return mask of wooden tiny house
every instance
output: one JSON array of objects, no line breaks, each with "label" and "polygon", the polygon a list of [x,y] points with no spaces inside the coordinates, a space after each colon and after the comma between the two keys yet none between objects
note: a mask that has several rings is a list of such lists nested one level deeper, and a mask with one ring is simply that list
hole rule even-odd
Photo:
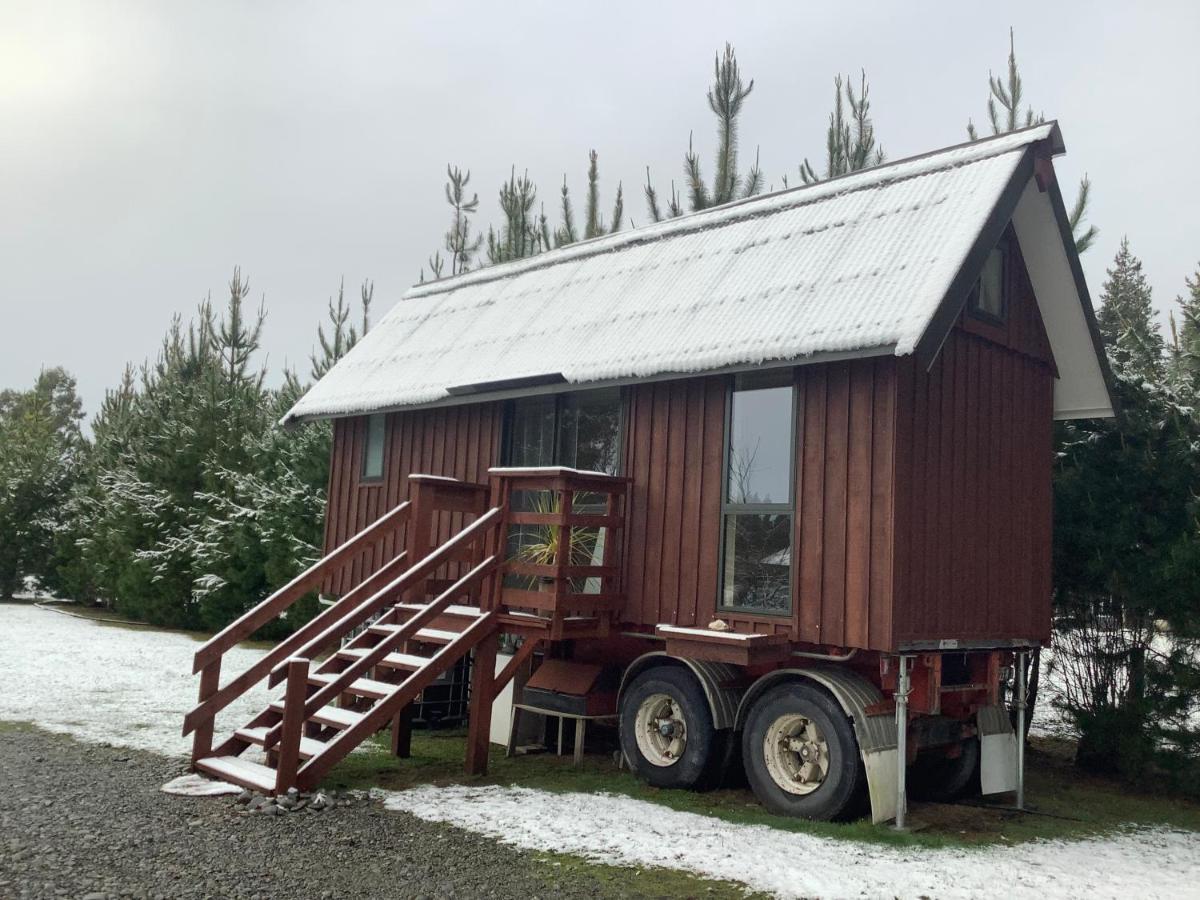
[{"label": "wooden tiny house", "polygon": [[[202,704],[190,717],[198,768],[258,786],[313,782],[358,739],[389,723],[403,753],[403,711],[431,679],[468,653],[475,655],[469,766],[484,767],[490,700],[515,672],[547,655],[619,669],[622,747],[635,771],[660,786],[702,785],[730,756],[721,750],[740,739],[751,786],[777,812],[825,817],[849,814],[865,786],[877,821],[903,812],[904,768],[915,759],[940,786],[1010,790],[1015,741],[1002,707],[1013,657],[1049,638],[1053,419],[1112,414],[1102,351],[1049,159],[1063,149],[1056,124],[1049,124],[736,204],[417,287],[289,413],[287,421],[334,419],[324,561],[198,653]],[[218,688],[220,654],[316,583],[339,601],[318,622],[277,649],[256,675],[296,670],[288,698],[213,751],[210,718],[243,683]],[[313,674],[284,663],[335,647],[345,627],[381,617]],[[240,751],[256,743],[270,750],[280,773],[248,769]],[[497,640],[506,633],[521,647],[494,677]]]}]

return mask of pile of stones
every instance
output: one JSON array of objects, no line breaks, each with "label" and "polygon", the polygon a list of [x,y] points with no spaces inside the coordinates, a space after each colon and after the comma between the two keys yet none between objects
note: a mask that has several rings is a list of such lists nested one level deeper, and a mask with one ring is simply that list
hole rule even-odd
[{"label": "pile of stones", "polygon": [[323,791],[301,792],[292,787],[286,793],[273,796],[265,796],[246,790],[237,795],[235,802],[240,807],[242,815],[262,815],[273,816],[306,811],[310,813],[318,813],[340,806],[349,806],[368,799],[369,795],[364,791],[327,792]]}]

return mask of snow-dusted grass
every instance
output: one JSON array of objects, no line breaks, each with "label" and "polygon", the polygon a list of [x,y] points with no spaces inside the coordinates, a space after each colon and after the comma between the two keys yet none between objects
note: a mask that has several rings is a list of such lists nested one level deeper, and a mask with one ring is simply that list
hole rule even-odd
[{"label": "snow-dusted grass", "polygon": [[[199,644],[187,635],[102,624],[25,604],[0,604],[0,713],[0,719],[30,722],[51,731],[67,733],[82,741],[108,743],[172,755],[187,754],[191,739],[181,737],[183,715],[197,702],[198,676],[192,675],[192,658]],[[239,726],[264,707],[269,695],[262,685],[231,704],[217,719],[218,734]],[[260,658],[263,651],[238,646],[224,656],[223,677],[230,678]]]},{"label": "snow-dusted grass", "polygon": [[897,848],[844,841],[751,825],[741,825],[625,797],[604,794],[554,793],[504,786],[420,787],[385,795],[385,807],[482,833],[524,849],[572,853],[597,862],[681,869],[711,878],[741,881],[751,888],[785,897],[906,897],[971,898],[987,896],[1042,898],[1106,897],[1173,898],[1190,896],[1200,881],[1200,835],[1155,828],[1118,836],[1072,842],[1038,841],[1018,846],[974,849]]}]

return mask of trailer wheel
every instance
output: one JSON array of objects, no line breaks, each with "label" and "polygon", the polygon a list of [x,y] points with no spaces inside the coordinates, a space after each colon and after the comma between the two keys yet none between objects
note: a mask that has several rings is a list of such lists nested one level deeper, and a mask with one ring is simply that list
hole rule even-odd
[{"label": "trailer wheel", "polygon": [[962,751],[957,757],[951,758],[935,754],[921,754],[910,769],[910,775],[913,797],[920,800],[945,803],[978,793],[980,789],[979,765],[980,761],[980,744],[976,737],[962,742]]},{"label": "trailer wheel", "polygon": [[689,672],[678,666],[657,666],[639,674],[622,695],[619,714],[620,740],[623,752],[635,774],[652,785],[662,788],[690,788],[706,786],[709,774],[719,753],[710,709],[700,686]]},{"label": "trailer wheel", "polygon": [[749,713],[743,733],[743,756],[747,777],[756,796],[766,807],[777,814],[826,820],[850,817],[856,814],[864,794],[865,776],[851,722],[837,702],[821,687],[803,682],[790,682],[771,689],[755,702]]}]

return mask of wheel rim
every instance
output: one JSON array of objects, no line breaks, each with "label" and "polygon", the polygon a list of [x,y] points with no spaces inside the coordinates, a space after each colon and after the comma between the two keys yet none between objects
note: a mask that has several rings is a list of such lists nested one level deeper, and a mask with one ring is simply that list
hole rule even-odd
[{"label": "wheel rim", "polygon": [[779,787],[791,794],[804,795],[811,793],[823,784],[829,770],[829,749],[824,735],[811,718],[798,714],[787,714],[776,719],[766,731],[763,747],[764,758],[768,772]]},{"label": "wheel rim", "polygon": [[685,753],[687,742],[687,728],[681,707],[676,699],[666,693],[655,693],[643,700],[638,709],[635,726],[635,735],[638,748],[644,758],[653,765],[663,767],[674,765]]}]

